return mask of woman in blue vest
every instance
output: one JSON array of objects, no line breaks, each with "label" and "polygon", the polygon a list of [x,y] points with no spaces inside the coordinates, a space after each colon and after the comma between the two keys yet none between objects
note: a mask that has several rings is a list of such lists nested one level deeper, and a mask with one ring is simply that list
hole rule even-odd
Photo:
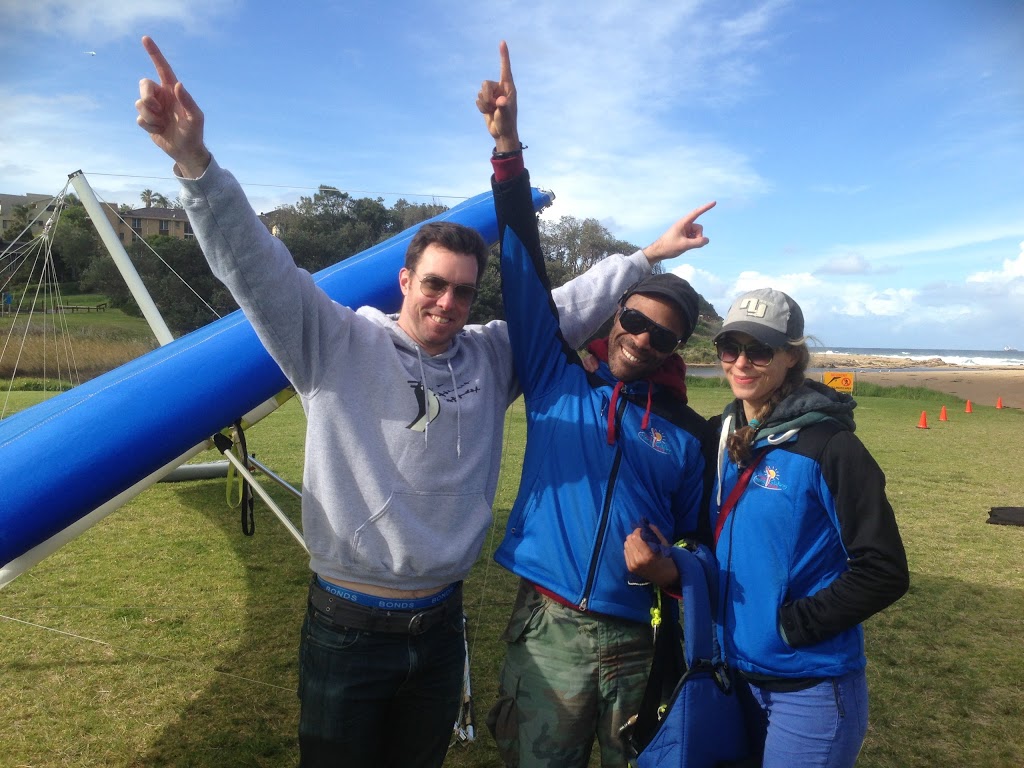
[{"label": "woman in blue vest", "polygon": [[867,730],[868,710],[863,621],[903,596],[909,585],[907,561],[893,511],[886,497],[884,473],[854,433],[854,399],[804,377],[809,360],[801,308],[787,294],[771,289],[758,289],[737,298],[714,342],[726,377],[736,398],[720,417],[717,476],[709,513],[719,567],[720,639],[728,662],[738,673],[753,745],[763,752],[763,768],[845,768],[854,765]]}]

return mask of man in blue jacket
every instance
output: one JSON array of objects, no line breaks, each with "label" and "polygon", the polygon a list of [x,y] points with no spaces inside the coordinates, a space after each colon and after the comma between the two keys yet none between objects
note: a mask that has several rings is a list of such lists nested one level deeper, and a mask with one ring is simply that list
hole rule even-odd
[{"label": "man in blue jacket", "polygon": [[[673,566],[668,572],[631,560],[627,538],[639,528],[654,529],[673,540],[695,531],[705,487],[705,464],[701,452],[707,423],[686,405],[684,362],[674,352],[692,334],[698,318],[698,296],[685,280],[670,274],[650,275],[624,293],[609,336],[588,347],[600,362],[591,374],[558,329],[558,313],[552,303],[516,124],[516,94],[505,43],[501,44],[501,81],[484,83],[477,102],[495,142],[493,187],[500,233],[503,295],[514,360],[527,406],[527,444],[519,494],[495,559],[523,579],[504,638],[508,644],[498,701],[487,720],[508,766],[587,766],[595,734],[599,740],[603,766],[626,766],[626,756],[617,731],[639,707],[653,650],[651,613],[657,586],[668,586],[678,578]],[[696,220],[713,202],[679,220],[643,252],[650,258],[670,258],[708,242]]]}]

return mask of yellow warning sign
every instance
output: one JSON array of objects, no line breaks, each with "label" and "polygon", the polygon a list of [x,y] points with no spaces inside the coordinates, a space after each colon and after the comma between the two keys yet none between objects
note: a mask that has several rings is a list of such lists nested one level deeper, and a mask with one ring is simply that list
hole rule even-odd
[{"label": "yellow warning sign", "polygon": [[827,371],[822,374],[822,380],[824,384],[838,391],[848,393],[852,393],[854,385],[855,374],[852,372],[835,372]]}]

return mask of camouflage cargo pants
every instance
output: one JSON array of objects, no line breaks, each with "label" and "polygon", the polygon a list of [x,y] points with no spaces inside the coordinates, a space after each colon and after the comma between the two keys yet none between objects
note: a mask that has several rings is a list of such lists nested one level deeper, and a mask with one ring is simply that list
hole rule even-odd
[{"label": "camouflage cargo pants", "polygon": [[507,768],[586,768],[596,735],[599,743],[603,768],[626,768],[627,756],[618,735],[619,728],[638,710],[646,684],[653,651],[651,626],[609,617],[586,614],[561,605],[537,592],[528,582],[522,582],[504,637],[508,647],[500,681],[498,700],[488,716],[488,724]]}]

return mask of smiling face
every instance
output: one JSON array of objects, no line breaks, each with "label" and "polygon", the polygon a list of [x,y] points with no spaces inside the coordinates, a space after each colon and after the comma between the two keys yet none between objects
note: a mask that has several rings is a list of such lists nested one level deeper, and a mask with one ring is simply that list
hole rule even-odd
[{"label": "smiling face", "polygon": [[430,298],[422,292],[419,281],[426,276],[434,276],[453,284],[474,285],[477,280],[477,259],[471,254],[462,254],[451,251],[435,243],[426,246],[415,267],[415,272],[403,267],[399,274],[400,286],[404,296],[397,324],[430,355],[440,354],[448,348],[453,338],[464,326],[469,316],[471,302],[458,300],[450,288],[437,298]]},{"label": "smiling face", "polygon": [[[660,352],[651,346],[649,331],[635,335],[625,332],[617,316],[608,337],[608,364],[613,376],[624,382],[645,378],[659,368],[674,351]],[[634,294],[627,299],[625,306],[641,313],[651,321],[672,331],[678,339],[686,330],[679,310],[673,302],[656,296]]]},{"label": "smiling face", "polygon": [[[744,410],[748,419],[755,417],[759,410],[770,397],[783,383],[789,370],[797,363],[797,356],[793,351],[786,349],[776,349],[771,362],[765,366],[754,366],[744,352],[732,363],[721,362],[723,371],[735,397],[743,402]],[[731,332],[727,338],[741,345],[755,344],[756,340],[750,335],[739,332]]]}]

